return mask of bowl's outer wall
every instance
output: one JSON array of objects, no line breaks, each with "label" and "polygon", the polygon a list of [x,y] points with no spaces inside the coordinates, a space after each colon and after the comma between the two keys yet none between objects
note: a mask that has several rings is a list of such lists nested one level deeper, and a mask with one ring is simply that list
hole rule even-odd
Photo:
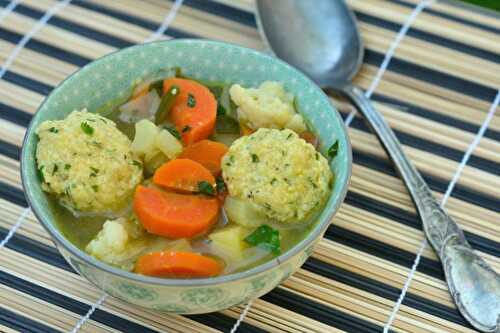
[{"label": "bowl's outer wall", "polygon": [[[318,134],[321,143],[320,148],[324,153],[337,139],[339,143],[338,155],[330,165],[336,177],[332,193],[318,221],[319,226],[303,241],[282,256],[280,261],[267,267],[288,265],[292,273],[305,259],[301,255],[315,238],[321,237],[333,215],[344,199],[351,171],[351,146],[341,118],[325,94],[304,75],[281,61],[252,50],[225,43],[197,40],[174,40],[134,46],[106,56],[89,64],[68,78],[49,95],[35,115],[26,133],[21,159],[23,186],[29,203],[38,218],[57,242],[63,255],[80,273],[112,295],[140,305],[151,307],[152,303],[146,300],[153,296],[126,297],[109,286],[128,282],[130,286],[118,289],[141,295],[141,281],[118,276],[93,258],[81,252],[64,238],[55,227],[53,215],[47,204],[47,196],[43,193],[37,176],[35,156],[37,140],[35,130],[43,120],[62,119],[72,111],[86,108],[91,112],[108,102],[123,97],[135,80],[159,69],[177,66],[181,67],[184,74],[195,78],[236,83],[246,86],[256,86],[267,80],[282,82],[287,90],[296,96],[299,109]],[[248,291],[246,297],[231,300],[236,304],[267,291],[282,280],[284,267],[268,270],[265,274],[250,276],[245,283],[257,278],[267,279],[267,287],[255,292]],[[222,308],[223,303],[201,304],[186,311],[195,313]],[[161,286],[156,282],[155,293],[162,296],[180,291],[170,286]],[[230,292],[231,288],[242,289],[237,285],[243,281],[231,281],[230,288],[219,287],[225,297],[235,297]],[[192,296],[204,299],[212,299],[210,288],[204,287],[207,296]],[[163,311],[184,312],[178,309],[164,307]],[[187,291],[196,287],[183,286]]]},{"label": "bowl's outer wall", "polygon": [[163,312],[182,314],[198,314],[218,311],[247,302],[252,299],[260,297],[273,289],[280,283],[285,280],[301,266],[312,252],[312,246],[307,250],[296,254],[284,263],[261,273],[241,279],[210,286],[192,287],[167,286],[155,285],[134,281],[108,273],[93,266],[73,255],[62,246],[58,245],[58,249],[66,260],[70,263],[73,268],[95,285],[110,295],[129,303]]}]

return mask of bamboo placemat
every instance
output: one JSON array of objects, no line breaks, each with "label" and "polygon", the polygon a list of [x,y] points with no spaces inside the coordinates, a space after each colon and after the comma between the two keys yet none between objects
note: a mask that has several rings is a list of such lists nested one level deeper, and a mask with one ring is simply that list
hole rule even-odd
[{"label": "bamboo placemat", "polygon": [[[358,116],[349,124],[354,156],[352,183],[346,200],[311,259],[294,275],[280,286],[252,304],[205,315],[169,316],[134,307],[110,297],[106,297],[72,270],[55,249],[49,237],[27,208],[19,177],[19,154],[25,129],[40,102],[60,81],[86,63],[111,51],[144,41],[162,27],[167,29],[161,38],[197,37],[227,41],[262,50],[264,46],[256,29],[251,0],[198,0],[172,1],[150,0],[63,0],[34,0],[12,1],[0,0],[0,62],[5,70],[0,75],[0,332],[192,332],[273,332],[474,332],[457,311],[449,296],[439,261],[424,240],[421,225],[409,196],[378,142]],[[414,0],[346,0],[356,13],[366,48],[364,63],[354,82],[365,89],[374,88],[371,98],[396,132],[408,154],[420,170],[438,198],[444,199],[446,209],[463,228],[470,243],[496,270],[500,271],[500,116],[494,101],[500,87],[500,18],[491,12],[481,11],[449,1],[425,2]],[[332,99],[346,117],[353,110],[348,104]],[[248,310],[239,327],[234,324],[244,309]],[[383,74],[379,68],[385,58],[388,68]],[[382,74],[380,82],[374,81],[377,71]]]}]

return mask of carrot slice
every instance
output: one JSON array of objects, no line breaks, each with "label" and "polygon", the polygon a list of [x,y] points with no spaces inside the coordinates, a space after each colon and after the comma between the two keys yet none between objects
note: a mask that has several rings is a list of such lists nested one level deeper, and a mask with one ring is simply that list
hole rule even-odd
[{"label": "carrot slice", "polygon": [[169,161],[157,169],[153,177],[153,181],[155,184],[160,185],[172,190],[185,193],[188,192],[198,192],[198,184],[204,180],[213,186],[215,184],[215,180],[210,171],[201,164],[190,159],[183,158]]},{"label": "carrot slice", "polygon": [[186,79],[176,78],[165,79],[163,86],[163,91],[167,92],[173,84],[180,88],[180,93],[170,111],[170,120],[175,124],[176,128],[181,135],[184,143],[188,145],[207,138],[213,133],[216,121],[217,103],[215,98],[208,88],[195,81]]},{"label": "carrot slice", "polygon": [[184,158],[189,159],[195,161],[199,163],[209,170],[212,174],[216,176],[220,174],[221,170],[221,161],[222,157],[226,154],[228,150],[227,146],[221,143],[213,141],[207,140],[203,140],[189,146],[184,149],[179,158]]},{"label": "carrot slice", "polygon": [[317,136],[310,132],[306,131],[304,132],[302,132],[299,136],[307,142],[314,146],[316,148],[318,147],[319,143]]},{"label": "carrot slice", "polygon": [[160,277],[183,278],[196,278],[211,277],[219,275],[223,269],[223,264],[213,258],[195,253],[189,252],[163,251],[159,252],[153,252],[139,257],[135,267],[135,272],[145,275]]},{"label": "carrot slice", "polygon": [[201,234],[207,231],[217,220],[219,212],[219,204],[217,198],[209,198],[198,195],[188,195],[166,192],[160,190],[139,185],[136,189],[133,203],[134,211],[139,220],[146,230],[150,233],[175,239],[180,238],[190,238]]}]

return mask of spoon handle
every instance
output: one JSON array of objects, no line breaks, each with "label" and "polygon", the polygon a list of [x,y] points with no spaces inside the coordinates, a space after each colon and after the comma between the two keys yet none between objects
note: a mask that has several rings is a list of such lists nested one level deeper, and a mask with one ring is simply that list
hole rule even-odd
[{"label": "spoon handle", "polygon": [[366,119],[372,129],[376,134],[402,177],[408,189],[420,215],[427,238],[441,260],[449,287],[453,298],[459,310],[472,325],[483,332],[500,332],[500,276],[493,271],[482,258],[477,255],[466,240],[462,231],[453,220],[440,206],[432,194],[431,190],[422,177],[406,156],[399,141],[380,113],[374,109],[370,101],[359,88],[349,85],[342,90],[353,102]]}]

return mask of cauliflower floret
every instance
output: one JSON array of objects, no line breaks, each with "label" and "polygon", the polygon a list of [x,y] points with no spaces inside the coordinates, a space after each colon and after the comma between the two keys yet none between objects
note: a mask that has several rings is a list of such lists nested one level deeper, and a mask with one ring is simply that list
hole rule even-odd
[{"label": "cauliflower floret", "polygon": [[120,220],[125,220],[123,219],[119,219],[114,221],[106,221],[97,235],[87,246],[87,252],[99,259],[106,262],[111,263],[115,262],[115,257],[120,256],[125,249],[127,245],[129,238],[127,231]]},{"label": "cauliflower floret", "polygon": [[139,256],[145,253],[156,251],[162,251],[166,249],[182,251],[190,251],[191,249],[189,242],[183,239],[173,241],[146,233],[138,221],[134,219],[128,220],[124,218],[119,218],[115,220],[109,220],[104,223],[103,227],[96,237],[89,242],[85,249],[87,253],[104,262],[122,269],[130,271],[134,268],[135,262]]},{"label": "cauliflower floret", "polygon": [[125,207],[136,186],[142,179],[142,164],[133,159],[130,149],[131,142],[123,133],[118,130],[112,121],[99,115],[82,110],[72,112],[64,120],[45,121],[36,129],[39,140],[36,152],[36,157],[38,168],[43,180],[42,187],[44,191],[55,194],[63,205],[77,212],[105,214],[111,215]]},{"label": "cauliflower floret", "polygon": [[244,123],[249,127],[253,129],[264,128],[290,129],[300,133],[306,131],[306,125],[302,116],[295,111],[293,104],[293,95],[287,94],[281,84],[277,82],[267,81],[261,84],[259,88],[244,88],[237,84],[231,86],[230,91],[231,98],[238,107],[237,111],[239,121]]},{"label": "cauliflower floret", "polygon": [[315,208],[319,208],[328,197],[332,175],[328,162],[311,144],[307,143],[294,132],[288,129],[282,130],[261,128],[251,135],[242,137],[234,142],[222,161],[222,173],[227,184],[230,196],[246,202],[250,202],[269,218],[287,224],[303,222]]}]

